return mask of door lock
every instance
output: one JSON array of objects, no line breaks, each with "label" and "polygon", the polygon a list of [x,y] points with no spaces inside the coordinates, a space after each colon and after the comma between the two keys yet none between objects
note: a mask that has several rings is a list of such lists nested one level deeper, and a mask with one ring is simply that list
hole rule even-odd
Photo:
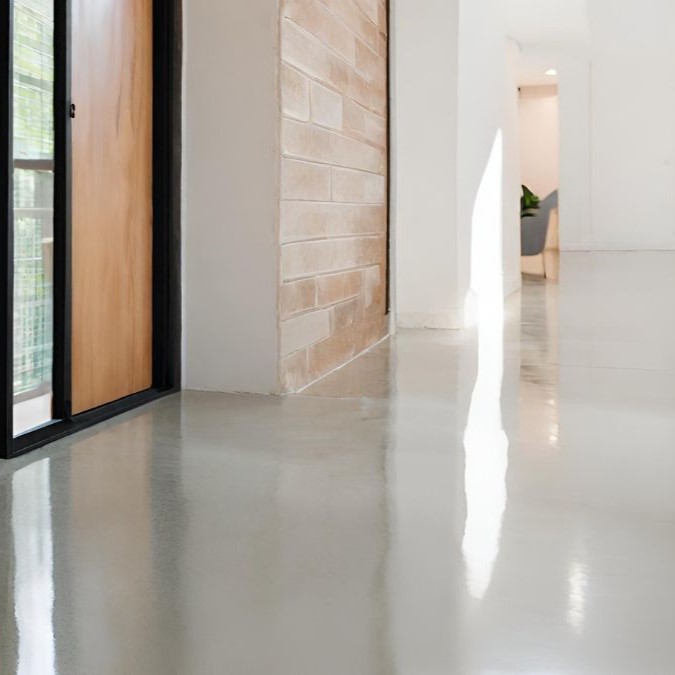
[{"label": "door lock", "polygon": [[69,109],[69,115],[71,119],[75,119],[76,115],[76,105],[73,103],[71,103]]}]

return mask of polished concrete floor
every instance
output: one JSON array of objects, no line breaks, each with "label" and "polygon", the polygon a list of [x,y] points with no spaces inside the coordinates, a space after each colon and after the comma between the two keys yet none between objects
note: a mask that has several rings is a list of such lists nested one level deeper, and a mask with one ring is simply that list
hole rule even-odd
[{"label": "polished concrete floor", "polygon": [[30,675],[393,675],[536,674],[667,675],[675,673],[675,254],[567,254],[562,257],[559,284],[529,280],[502,313],[483,315],[476,329],[463,332],[405,332],[298,396],[285,399],[193,393],[177,396],[0,468],[0,673]]}]

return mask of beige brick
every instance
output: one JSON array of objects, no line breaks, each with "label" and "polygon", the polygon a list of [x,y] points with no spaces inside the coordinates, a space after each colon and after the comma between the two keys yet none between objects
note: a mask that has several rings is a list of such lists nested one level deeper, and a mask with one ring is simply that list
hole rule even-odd
[{"label": "beige brick", "polygon": [[382,82],[386,82],[387,74],[386,60],[375,51],[359,40],[356,46],[356,66],[357,70],[364,78],[368,83]]},{"label": "beige brick", "polygon": [[380,339],[386,332],[387,217],[386,192],[387,151],[387,17],[385,0],[281,0],[281,89],[283,113],[281,127],[282,179],[282,201],[280,205],[281,279],[279,303],[282,358],[278,374],[284,391],[295,391],[342,364]]},{"label": "beige brick", "polygon": [[314,345],[309,349],[309,366],[310,376],[315,379],[325,374],[331,370],[343,364],[379,340],[386,335],[386,317],[383,313],[352,325],[337,329],[329,338]]},{"label": "beige brick", "polygon": [[285,158],[282,159],[281,192],[282,199],[322,201],[331,200],[331,168],[323,165],[292,160]]},{"label": "beige brick", "polygon": [[309,350],[301,350],[282,359],[280,366],[280,375],[282,391],[287,392],[297,391],[306,385],[313,379],[309,367]]},{"label": "beige brick", "polygon": [[378,45],[377,50],[379,55],[384,58],[388,58],[389,46],[387,37],[381,34],[378,37]]},{"label": "beige brick", "polygon": [[316,39],[288,20],[283,20],[281,27],[281,50],[283,61],[315,78],[332,85],[339,90],[347,89],[351,78],[352,68],[349,64],[329,50]]},{"label": "beige brick", "polygon": [[388,140],[387,136],[388,132],[386,118],[371,112],[349,99],[345,98],[344,103],[344,117],[343,132],[349,136],[376,146],[383,151],[387,151]]},{"label": "beige brick", "polygon": [[307,279],[296,282],[282,284],[280,295],[280,311],[282,319],[286,319],[292,315],[312,309],[317,306],[317,281],[314,279]]},{"label": "beige brick", "polygon": [[385,236],[336,239],[289,244],[282,246],[281,264],[283,280],[292,280],[298,278],[374,265],[378,264],[385,259],[386,251]]},{"label": "beige brick", "polygon": [[363,350],[363,337],[360,330],[360,326],[350,326],[335,332],[327,339],[311,347],[308,351],[308,366],[311,379],[316,379],[345,363]]},{"label": "beige brick", "polygon": [[331,305],[357,296],[362,293],[364,285],[364,273],[360,270],[319,277],[316,279],[317,289],[317,305]]},{"label": "beige brick", "polygon": [[356,3],[363,11],[370,20],[376,25],[378,22],[379,0],[354,0]]},{"label": "beige brick", "polygon": [[281,240],[285,243],[307,239],[355,234],[382,234],[386,232],[387,226],[387,215],[385,207],[375,205],[325,204],[316,204],[308,202],[284,202],[281,206]]},{"label": "beige brick", "polygon": [[332,182],[332,200],[338,202],[344,202],[374,204],[381,204],[385,202],[386,196],[386,180],[384,176],[366,172],[333,168]]},{"label": "beige brick", "polygon": [[378,10],[378,28],[381,36],[387,37],[388,32],[387,10],[385,2],[380,0]]},{"label": "beige brick", "polygon": [[344,130],[353,132],[358,134],[365,135],[366,127],[366,110],[348,98],[344,100]]},{"label": "beige brick", "polygon": [[333,307],[333,311],[331,329],[331,334],[338,330],[355,325],[363,316],[363,309],[362,300],[359,296],[338,304]]},{"label": "beige brick", "polygon": [[326,7],[315,0],[285,0],[283,7],[283,16],[289,19],[294,23],[314,36],[323,44],[331,48],[351,64],[355,63],[355,35],[337,16],[328,11]]},{"label": "beige brick", "polygon": [[340,130],[343,128],[343,96],[317,83],[313,82],[311,88],[311,111],[312,121],[316,124],[322,126]]},{"label": "beige brick", "polygon": [[330,327],[331,313],[329,309],[324,309],[308,313],[281,322],[281,355],[286,356],[309,346],[319,341],[327,338],[330,334]]},{"label": "beige brick", "polygon": [[353,325],[336,328],[329,338],[315,344],[308,349],[309,372],[311,379],[316,379],[369,347],[386,335],[388,326],[388,320],[384,312],[372,313],[363,316]]},{"label": "beige brick", "polygon": [[368,309],[376,304],[381,304],[384,302],[386,290],[386,280],[383,274],[383,266],[378,265],[367,269],[364,274],[365,308]]},{"label": "beige brick", "polygon": [[357,140],[345,137],[338,133],[310,125],[300,123],[290,120],[282,120],[282,153],[287,156],[302,159],[373,172],[383,172],[386,167],[386,159],[384,151]]},{"label": "beige brick", "polygon": [[354,0],[318,0],[332,12],[343,20],[345,24],[359,36],[372,46],[376,46],[378,31],[377,27],[373,22],[369,20],[367,16],[354,2]]},{"label": "beige brick", "polygon": [[365,122],[365,136],[367,140],[384,149],[386,149],[388,144],[388,140],[387,136],[388,132],[385,119],[381,118],[367,112]]},{"label": "beige brick", "polygon": [[310,117],[310,109],[309,80],[303,75],[287,66],[282,64],[281,69],[281,86],[282,114],[288,117],[303,121],[309,121]]},{"label": "beige brick", "polygon": [[304,73],[327,84],[371,110],[383,114],[386,110],[386,82],[369,83],[348,63],[326,47],[315,38],[304,31],[288,20],[283,20],[281,30],[281,50],[284,62],[298,69]]}]

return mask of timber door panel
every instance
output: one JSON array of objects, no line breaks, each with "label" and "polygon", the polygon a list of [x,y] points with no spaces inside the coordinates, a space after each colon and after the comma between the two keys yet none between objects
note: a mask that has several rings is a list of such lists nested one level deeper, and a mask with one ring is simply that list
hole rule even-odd
[{"label": "timber door panel", "polygon": [[152,259],[153,225],[152,186],[153,62],[153,0],[72,0],[72,101],[76,107],[72,127],[72,408],[75,415],[152,387]]}]

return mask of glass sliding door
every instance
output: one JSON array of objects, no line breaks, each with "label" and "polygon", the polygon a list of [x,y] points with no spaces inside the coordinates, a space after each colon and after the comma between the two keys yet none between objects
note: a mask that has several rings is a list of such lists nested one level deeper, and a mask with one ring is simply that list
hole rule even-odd
[{"label": "glass sliding door", "polygon": [[14,436],[19,435],[52,421],[53,328],[54,302],[53,274],[54,264],[54,21],[54,0],[14,0],[13,90],[13,151],[14,181],[13,208],[14,320],[13,381],[14,405]]},{"label": "glass sliding door", "polygon": [[0,460],[13,458],[180,389],[180,181],[181,1],[174,0],[0,0],[0,280],[0,319],[4,324],[0,337]]}]

